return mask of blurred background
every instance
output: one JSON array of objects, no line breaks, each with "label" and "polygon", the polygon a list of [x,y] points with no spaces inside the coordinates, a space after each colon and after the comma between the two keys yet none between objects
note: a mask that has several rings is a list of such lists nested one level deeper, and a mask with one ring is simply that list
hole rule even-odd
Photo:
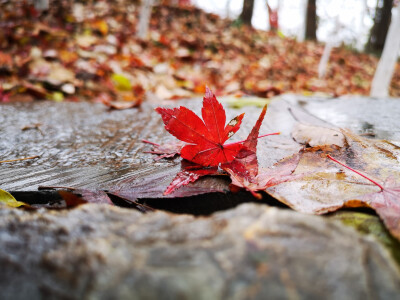
[{"label": "blurred background", "polygon": [[[186,98],[203,94],[206,84],[218,95],[244,96],[249,95],[267,98],[284,93],[319,94],[331,97],[349,94],[369,95],[374,76],[392,21],[398,17],[398,0],[223,0],[219,1],[203,0],[99,0],[32,0],[18,1],[0,0],[0,102],[41,100],[74,101],[88,100],[103,103],[115,108],[125,108],[139,105],[146,99],[160,100]],[[394,60],[386,90],[391,96],[400,96],[400,68]],[[398,58],[399,49],[394,42],[390,56]],[[400,36],[400,28],[394,28],[392,35]]]},{"label": "blurred background", "polygon": [[[299,0],[254,0],[254,8],[252,20],[252,24],[255,28],[270,31],[271,27],[268,21],[269,16],[267,2],[273,10],[278,10],[279,22],[279,28],[284,35],[296,37],[299,40],[304,39],[307,13],[307,8],[308,2],[316,6],[316,13],[317,21],[316,36],[319,41],[327,42],[332,35],[338,31],[337,42],[343,42],[356,48],[362,51],[367,39],[371,28],[374,23],[375,12],[377,7],[381,8],[385,5],[389,7],[393,7],[393,1],[389,1],[365,0],[321,0],[317,1]],[[194,0],[194,4],[208,12],[215,13],[223,17],[238,18],[242,10],[243,4],[243,0],[223,0],[219,1],[205,0]]]}]

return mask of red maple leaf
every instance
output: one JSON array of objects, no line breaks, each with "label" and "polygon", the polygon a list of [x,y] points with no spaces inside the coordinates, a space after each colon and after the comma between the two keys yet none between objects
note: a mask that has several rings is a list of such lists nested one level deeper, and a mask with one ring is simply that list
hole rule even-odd
[{"label": "red maple leaf", "polygon": [[198,165],[190,163],[191,162],[182,161],[182,170],[179,172],[177,174],[165,191],[164,194],[165,195],[171,194],[173,192],[177,189],[192,182],[194,182],[203,176],[212,175],[222,175],[218,168],[219,167],[205,167]]},{"label": "red maple leaf", "polygon": [[231,162],[243,146],[239,143],[236,143],[224,145],[225,141],[235,134],[240,127],[244,114],[239,115],[233,119],[225,126],[226,120],[225,110],[217,100],[214,94],[207,88],[203,101],[202,116],[203,120],[198,117],[194,112],[182,106],[178,108],[171,109],[158,107],[156,110],[162,117],[166,130],[177,138],[189,144],[183,147],[181,151],[181,156],[185,159],[203,166],[217,166],[221,163]]},{"label": "red maple leaf", "polygon": [[232,182],[230,187],[232,191],[236,191],[240,188],[244,188],[253,194],[257,198],[261,199],[261,195],[256,192],[292,179],[302,175],[292,175],[299,162],[300,155],[296,154],[289,158],[276,164],[274,168],[269,168],[261,173],[259,173],[256,151],[259,131],[260,127],[265,115],[267,106],[265,106],[260,116],[244,144],[243,147],[232,162],[221,165],[222,169],[226,171],[230,175]]}]

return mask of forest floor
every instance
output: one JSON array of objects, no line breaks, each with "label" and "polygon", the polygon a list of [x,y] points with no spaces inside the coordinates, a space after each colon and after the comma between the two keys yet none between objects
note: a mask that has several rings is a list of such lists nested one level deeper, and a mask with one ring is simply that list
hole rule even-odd
[{"label": "forest floor", "polygon": [[[155,6],[152,11],[148,40],[139,40],[135,35],[141,6],[133,1],[121,0],[89,3],[76,1],[73,5],[62,1],[52,4],[50,11],[40,14],[27,4],[16,4],[11,1],[2,1],[0,14],[0,102],[17,101],[31,101],[37,99],[51,99],[57,101],[86,99],[119,108],[138,106],[150,94],[161,99],[177,99],[203,95],[207,84],[217,95],[254,95],[267,98],[278,94],[290,92],[306,95],[320,93],[329,96],[338,96],[346,94],[368,95],[372,78],[378,61],[377,57],[348,49],[344,46],[336,48],[332,51],[324,80],[318,77],[318,66],[325,44],[310,41],[300,42],[273,32],[261,31],[192,7]],[[400,68],[398,64],[390,88],[390,96],[400,97]]]},{"label": "forest floor", "polygon": [[[343,47],[333,49],[324,80],[318,78],[318,65],[324,49],[324,44],[309,41],[300,42],[273,32],[260,31],[192,7],[154,6],[147,40],[141,40],[135,37],[140,6],[134,0],[102,1],[52,1],[51,10],[41,15],[24,1],[0,0],[0,151],[2,160],[0,171],[0,222],[1,299],[82,298],[217,299],[313,298],[341,299],[352,298],[397,299],[400,294],[400,259],[399,184],[392,178],[399,178],[400,101],[355,96],[338,99],[321,99],[346,95],[368,95],[378,58]],[[218,96],[254,96],[267,98],[284,93],[297,93],[269,100],[268,113],[261,127],[266,109],[247,106],[239,109],[247,114],[242,123],[237,109],[226,110],[229,131],[215,130],[225,123],[225,110],[207,97],[218,117],[211,118],[210,103],[201,112],[212,136],[201,131],[204,140],[213,139],[222,131],[228,138],[242,125],[230,146],[244,142],[247,148],[226,168],[226,173],[198,178],[211,170],[187,165],[173,137],[163,130],[162,119],[153,108],[165,99],[179,99],[173,103],[199,112],[199,96],[203,96],[207,85]],[[398,64],[390,89],[390,96],[400,97],[400,68]],[[198,144],[205,150],[228,149],[219,142],[211,147]],[[175,183],[185,183],[171,195],[164,194]],[[180,124],[197,124],[193,113],[191,118],[181,118]],[[257,140],[259,134],[277,132],[281,134]],[[134,109],[111,111],[105,105],[119,109],[141,106]],[[174,112],[188,109],[179,107]]]}]

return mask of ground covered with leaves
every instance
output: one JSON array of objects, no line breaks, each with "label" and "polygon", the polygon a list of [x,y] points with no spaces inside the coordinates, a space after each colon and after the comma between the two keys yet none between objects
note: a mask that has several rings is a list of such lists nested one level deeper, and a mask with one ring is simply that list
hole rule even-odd
[{"label": "ground covered with leaves", "polygon": [[[52,3],[50,11],[41,14],[24,2],[2,1],[0,12],[0,102],[21,100],[48,99],[59,101],[66,99],[77,101],[83,99],[102,102],[112,107],[121,108],[136,106],[150,93],[161,99],[174,99],[204,94],[206,84],[218,95],[237,95],[248,94],[267,97],[286,92],[306,93],[323,92],[333,96],[348,94],[368,94],[372,78],[378,61],[377,57],[351,51],[344,47],[333,49],[325,78],[318,79],[318,64],[324,48],[323,44],[312,42],[300,42],[274,33],[254,29],[203,11],[195,7],[153,6],[149,35],[146,41],[138,39],[135,34],[139,18],[140,1],[121,0],[92,2],[72,1],[59,1]],[[389,91],[392,96],[400,96],[400,68],[398,65]]]}]

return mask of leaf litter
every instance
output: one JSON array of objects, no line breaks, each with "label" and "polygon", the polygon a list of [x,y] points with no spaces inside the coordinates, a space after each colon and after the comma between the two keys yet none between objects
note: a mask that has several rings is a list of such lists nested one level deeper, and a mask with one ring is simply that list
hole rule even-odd
[{"label": "leaf litter", "polygon": [[[203,94],[207,83],[218,95],[253,95],[265,98],[287,92],[304,93],[323,92],[335,96],[351,93],[367,95],[378,59],[371,55],[353,52],[343,47],[333,48],[328,71],[323,81],[318,78],[317,67],[324,48],[323,44],[309,41],[303,42],[274,33],[237,25],[234,20],[224,19],[191,6],[156,5],[152,8],[148,40],[143,40],[136,38],[140,7],[139,3],[126,0],[117,1],[57,1],[52,4],[52,9],[43,14],[34,10],[29,1],[1,1],[0,6],[0,78],[0,102],[41,99],[49,99],[55,101],[76,101],[87,99],[103,103],[112,108],[120,109],[138,106],[150,94],[162,99],[187,98]],[[389,92],[393,96],[400,96],[400,68],[398,64]]]}]

